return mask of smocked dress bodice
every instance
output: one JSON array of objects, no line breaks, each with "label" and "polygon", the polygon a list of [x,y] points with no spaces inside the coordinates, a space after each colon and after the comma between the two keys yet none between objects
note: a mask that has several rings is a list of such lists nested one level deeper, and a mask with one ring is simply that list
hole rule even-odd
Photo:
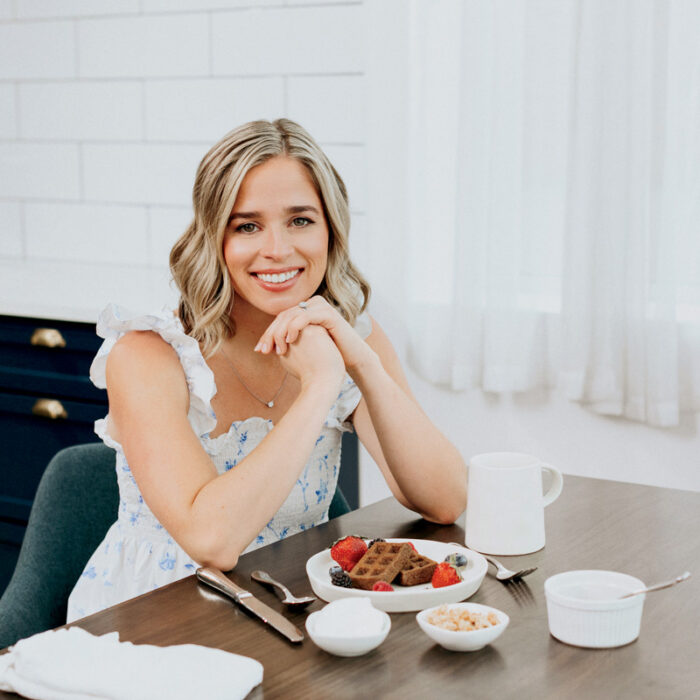
[{"label": "smocked dress bodice", "polygon": [[[194,572],[198,565],[173,539],[145,503],[120,444],[109,434],[107,417],[95,422],[95,431],[104,442],[115,450],[119,497],[118,518],[88,562],[69,598],[67,618],[69,622],[177,580]],[[188,421],[219,474],[232,469],[256,447],[275,426],[271,420],[256,416],[233,422],[226,432],[214,438],[209,436],[218,422],[210,403],[216,389],[213,373],[206,363],[196,340],[186,335],[180,322],[171,310],[163,309],[160,313],[138,316],[111,304],[100,314],[96,332],[105,339],[91,366],[90,378],[97,387],[106,388],[105,372],[107,356],[121,336],[132,330],[154,330],[175,349],[184,371],[190,396]],[[361,399],[360,391],[347,374],[338,397],[329,412],[308,461],[287,498],[278,511],[247,548],[246,552],[286,537],[327,521],[329,507],[336,488],[340,464],[342,432],[353,429],[348,419]],[[358,319],[354,329],[365,338],[371,330],[371,321],[365,312]]]}]

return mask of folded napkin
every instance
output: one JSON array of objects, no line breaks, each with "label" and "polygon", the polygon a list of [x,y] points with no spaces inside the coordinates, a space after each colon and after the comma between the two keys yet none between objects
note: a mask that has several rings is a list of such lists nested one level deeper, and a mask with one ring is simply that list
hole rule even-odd
[{"label": "folded napkin", "polygon": [[68,629],[50,630],[19,641],[4,655],[0,655],[0,690],[11,691],[35,700],[85,700],[89,699],[132,700],[163,698],[170,700],[201,698],[243,698],[262,681],[264,667],[256,660],[220,650],[191,644],[161,647],[120,642],[117,632],[96,637],[77,626]]}]

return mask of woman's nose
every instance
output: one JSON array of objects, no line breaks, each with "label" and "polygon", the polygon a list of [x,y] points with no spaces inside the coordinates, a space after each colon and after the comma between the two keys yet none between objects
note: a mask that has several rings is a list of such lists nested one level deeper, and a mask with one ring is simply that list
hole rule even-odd
[{"label": "woman's nose", "polygon": [[262,247],[261,254],[267,257],[278,258],[282,258],[289,254],[292,248],[290,238],[285,230],[277,228],[271,228],[266,233]]}]

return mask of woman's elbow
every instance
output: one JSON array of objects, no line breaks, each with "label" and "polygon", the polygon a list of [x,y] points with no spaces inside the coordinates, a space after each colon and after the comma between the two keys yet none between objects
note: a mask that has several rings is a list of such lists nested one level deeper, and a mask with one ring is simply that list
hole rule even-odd
[{"label": "woman's elbow", "polygon": [[455,523],[464,510],[441,508],[430,513],[421,513],[422,517],[427,520],[436,524],[443,525],[451,525]]},{"label": "woman's elbow", "polygon": [[204,556],[197,559],[198,563],[203,567],[209,567],[217,569],[223,572],[229,571],[235,568],[238,560],[238,556],[229,557],[223,556],[219,557],[215,556],[212,557]]},{"label": "woman's elbow", "polygon": [[437,524],[444,525],[450,525],[455,523],[465,511],[466,507],[466,489],[461,493],[455,493],[453,498],[448,502],[441,503],[435,507],[431,508],[429,514],[423,514],[424,518]]},{"label": "woman's elbow", "polygon": [[239,547],[228,541],[210,535],[193,544],[187,551],[191,558],[202,566],[212,567],[224,571],[230,571],[236,566],[241,551]]}]

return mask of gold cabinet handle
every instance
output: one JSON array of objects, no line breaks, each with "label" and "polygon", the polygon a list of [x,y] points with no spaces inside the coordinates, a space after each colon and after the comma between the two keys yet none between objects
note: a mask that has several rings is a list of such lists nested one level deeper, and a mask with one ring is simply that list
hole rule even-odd
[{"label": "gold cabinet handle", "polygon": [[68,414],[61,402],[55,399],[49,399],[43,398],[36,401],[32,409],[33,415],[52,419],[67,419]]},{"label": "gold cabinet handle", "polygon": [[31,337],[30,342],[32,346],[40,346],[52,348],[58,347],[62,348],[66,347],[66,342],[59,330],[52,328],[36,328]]}]

